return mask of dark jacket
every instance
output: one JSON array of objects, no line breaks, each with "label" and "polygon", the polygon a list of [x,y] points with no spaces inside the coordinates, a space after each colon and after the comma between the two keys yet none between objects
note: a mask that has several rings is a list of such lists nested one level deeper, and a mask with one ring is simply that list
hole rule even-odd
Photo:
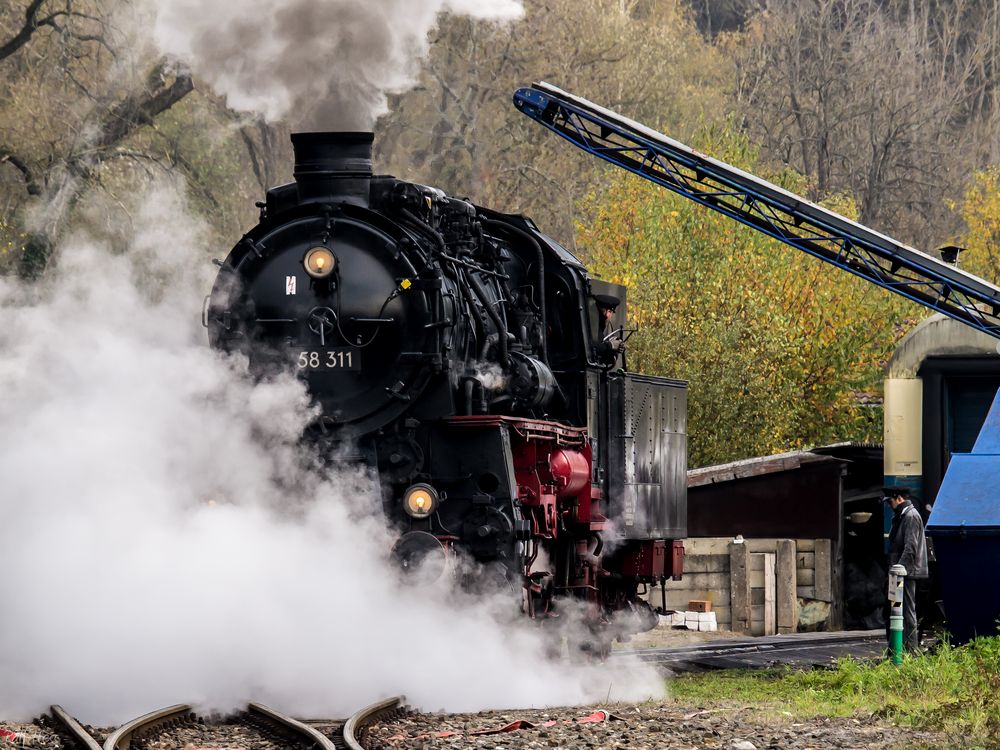
[{"label": "dark jacket", "polygon": [[905,501],[893,511],[894,513],[889,536],[889,550],[888,557],[889,565],[900,564],[906,568],[908,578],[928,578],[927,548],[922,519],[919,513],[909,501]]}]

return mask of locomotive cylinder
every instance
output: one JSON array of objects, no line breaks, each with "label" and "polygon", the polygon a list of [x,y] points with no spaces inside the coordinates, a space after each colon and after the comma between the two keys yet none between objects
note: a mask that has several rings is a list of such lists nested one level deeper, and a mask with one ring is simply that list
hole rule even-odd
[{"label": "locomotive cylinder", "polygon": [[337,203],[344,202],[368,208],[372,173],[372,147],[374,134],[370,132],[305,132],[291,134],[294,156],[294,177],[298,188],[299,200],[303,203]]}]

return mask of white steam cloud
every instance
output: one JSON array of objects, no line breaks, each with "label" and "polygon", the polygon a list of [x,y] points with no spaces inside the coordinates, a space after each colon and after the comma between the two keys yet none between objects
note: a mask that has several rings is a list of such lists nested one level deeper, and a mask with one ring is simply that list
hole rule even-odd
[{"label": "white steam cloud", "polygon": [[155,41],[163,52],[187,63],[199,77],[207,81],[236,110],[258,113],[271,121],[289,119],[296,126],[328,130],[368,130],[387,109],[386,93],[404,91],[413,84],[419,60],[427,51],[429,33],[443,11],[482,19],[511,20],[522,14],[521,0],[253,0],[205,3],[201,0],[156,0]]},{"label": "white steam cloud", "polygon": [[528,622],[497,617],[498,602],[470,602],[442,587],[428,591],[400,585],[385,558],[391,540],[371,509],[378,504],[360,471],[322,472],[314,466],[297,441],[311,409],[300,383],[292,378],[253,385],[240,364],[209,349],[200,322],[201,301],[211,276],[199,227],[192,225],[178,188],[168,184],[137,200],[126,254],[114,254],[104,240],[79,235],[62,246],[59,265],[40,289],[0,279],[0,425],[0,717],[23,720],[58,702],[87,722],[107,725],[175,702],[194,702],[207,709],[228,710],[257,699],[297,714],[335,716],[389,695],[405,693],[416,706],[457,710],[598,701],[646,698],[662,692],[662,681],[650,670],[560,664],[544,658],[544,643]]}]

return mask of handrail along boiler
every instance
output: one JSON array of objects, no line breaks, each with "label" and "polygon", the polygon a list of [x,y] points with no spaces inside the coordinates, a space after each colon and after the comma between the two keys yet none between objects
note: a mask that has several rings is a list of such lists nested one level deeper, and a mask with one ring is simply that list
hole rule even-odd
[{"label": "handrail along boiler", "polygon": [[392,555],[417,581],[452,569],[476,584],[494,583],[513,592],[529,616],[546,622],[567,611],[563,601],[580,602],[594,636],[588,645],[606,649],[610,636],[653,626],[657,619],[641,595],[647,587],[680,575],[686,524],[686,383],[625,371],[626,288],[591,278],[582,263],[523,216],[499,213],[431,187],[372,174],[372,133],[294,133],[295,182],[268,190],[258,224],[235,245],[221,266],[204,314],[212,346],[245,355],[258,377],[293,369],[302,377],[321,412],[308,437],[329,461],[347,455],[371,468],[381,489],[384,515],[398,537]]}]

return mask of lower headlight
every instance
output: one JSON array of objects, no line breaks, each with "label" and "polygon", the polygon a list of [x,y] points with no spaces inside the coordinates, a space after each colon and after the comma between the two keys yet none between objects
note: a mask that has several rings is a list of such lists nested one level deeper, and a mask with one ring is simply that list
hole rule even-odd
[{"label": "lower headlight", "polygon": [[436,510],[439,499],[438,493],[431,485],[420,483],[408,488],[403,497],[403,506],[406,513],[414,518],[420,519],[428,517]]}]

